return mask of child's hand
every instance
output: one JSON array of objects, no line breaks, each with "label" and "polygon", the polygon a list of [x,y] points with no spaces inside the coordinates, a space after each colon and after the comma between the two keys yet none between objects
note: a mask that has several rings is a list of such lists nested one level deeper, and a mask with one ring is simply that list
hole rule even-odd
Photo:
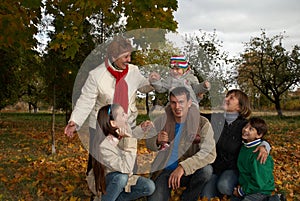
[{"label": "child's hand", "polygon": [[152,128],[154,127],[153,122],[148,120],[145,121],[140,124],[140,125],[142,129],[144,132],[148,131]]},{"label": "child's hand", "polygon": [[161,76],[156,72],[151,72],[149,76],[149,81],[152,82],[157,81],[161,79]]},{"label": "child's hand", "polygon": [[238,192],[238,188],[240,188],[239,184],[238,186],[234,188],[233,193],[233,195],[237,197],[241,197],[239,193]]},{"label": "child's hand", "polygon": [[131,137],[131,134],[128,133],[126,128],[119,128],[115,131],[119,134],[120,137]]},{"label": "child's hand", "polygon": [[204,96],[204,93],[198,93],[197,96],[199,100],[202,100]]},{"label": "child's hand", "polygon": [[203,83],[205,88],[208,90],[210,90],[211,86],[210,81],[209,83],[206,79],[206,81],[203,82],[205,83]]}]

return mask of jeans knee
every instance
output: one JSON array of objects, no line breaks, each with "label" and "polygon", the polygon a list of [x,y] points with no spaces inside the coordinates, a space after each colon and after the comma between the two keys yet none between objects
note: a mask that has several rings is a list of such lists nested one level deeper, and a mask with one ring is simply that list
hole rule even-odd
[{"label": "jeans knee", "polygon": [[121,188],[124,188],[127,184],[128,179],[128,175],[127,174],[123,174],[121,173],[119,174],[114,177],[112,182]]},{"label": "jeans knee", "polygon": [[232,185],[226,181],[222,180],[224,181],[219,181],[217,184],[217,188],[220,193],[224,195],[232,195],[233,189]]},{"label": "jeans knee", "polygon": [[211,165],[208,165],[202,168],[202,173],[204,178],[203,179],[207,181],[209,181],[212,175],[213,171],[213,169]]},{"label": "jeans knee", "polygon": [[147,189],[146,187],[145,192],[146,196],[152,195],[154,193],[156,186],[155,188],[155,183],[151,180],[150,179],[147,185]]},{"label": "jeans knee", "polygon": [[218,191],[223,194],[228,195],[232,195],[234,187],[238,184],[238,174],[233,170],[227,170],[223,172],[218,181],[217,186]]}]

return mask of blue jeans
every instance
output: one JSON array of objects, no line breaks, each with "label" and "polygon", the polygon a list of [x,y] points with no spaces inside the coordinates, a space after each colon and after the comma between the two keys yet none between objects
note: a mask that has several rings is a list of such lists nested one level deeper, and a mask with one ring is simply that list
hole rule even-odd
[{"label": "blue jeans", "polygon": [[126,185],[128,180],[128,176],[129,175],[118,172],[113,172],[106,175],[106,194],[102,194],[102,196],[101,200],[104,201],[126,201],[138,199],[138,198],[151,195],[154,191],[155,189],[155,185],[153,181],[147,178],[143,177],[142,176],[138,178],[136,185],[132,186],[131,187],[131,192],[126,192],[125,193],[124,188]]},{"label": "blue jeans", "polygon": [[206,183],[201,195],[201,197],[206,197],[209,199],[215,197],[219,197],[223,195],[227,195],[231,196],[234,188],[235,187],[238,185],[238,172],[234,170],[226,170],[219,174],[220,175],[213,174],[210,180]]},{"label": "blue jeans", "polygon": [[[198,170],[193,174],[188,176],[184,176],[184,174],[181,178],[180,185],[182,187],[186,187],[181,197],[181,201],[197,201],[200,194],[205,184],[210,178],[212,174],[212,166],[208,165]],[[154,182],[157,187],[152,195],[148,197],[148,201],[165,201],[169,199],[170,198],[171,188],[168,187],[168,181],[169,177],[172,172],[172,170],[163,170],[161,174],[156,178]]]}]

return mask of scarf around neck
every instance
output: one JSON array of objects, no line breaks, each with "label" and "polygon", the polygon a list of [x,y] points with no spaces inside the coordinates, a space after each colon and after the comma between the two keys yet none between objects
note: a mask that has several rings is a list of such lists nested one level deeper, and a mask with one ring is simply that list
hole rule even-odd
[{"label": "scarf around neck", "polygon": [[236,120],[238,118],[239,114],[238,112],[226,112],[225,111],[224,116],[228,124],[230,124]]},{"label": "scarf around neck", "polygon": [[117,71],[115,70],[109,65],[108,58],[106,58],[105,63],[107,69],[116,80],[115,87],[115,89],[113,103],[117,103],[121,105],[126,113],[128,113],[128,86],[126,80],[125,82],[125,78],[128,72],[128,66],[125,67],[127,68],[121,71]]}]

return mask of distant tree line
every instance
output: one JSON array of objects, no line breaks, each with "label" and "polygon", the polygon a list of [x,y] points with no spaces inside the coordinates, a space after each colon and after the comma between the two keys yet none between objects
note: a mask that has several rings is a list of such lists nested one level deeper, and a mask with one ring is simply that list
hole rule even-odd
[{"label": "distant tree line", "polygon": [[[176,31],[177,25],[173,15],[179,6],[177,0],[145,1],[135,0],[107,1],[109,0],[93,1],[70,0],[62,1],[17,0],[1,3],[0,12],[0,27],[2,31],[0,38],[0,82],[0,110],[19,101],[27,102],[29,111],[36,111],[42,104],[65,111],[67,116],[72,108],[72,92],[75,79],[80,67],[86,58],[94,48],[116,34],[144,28],[157,28],[165,30]],[[146,76],[149,71],[159,70],[163,76],[167,72],[168,68],[158,68],[157,65],[167,67],[170,56],[183,51],[189,59],[192,68],[200,82],[207,78],[212,84],[212,89],[201,104],[206,107],[210,107],[220,104],[221,100],[220,95],[233,87],[238,87],[247,92],[253,101],[255,107],[271,104],[275,107],[278,115],[282,115],[282,101],[286,101],[289,92],[299,86],[300,73],[299,64],[299,46],[295,45],[290,52],[282,46],[285,36],[281,34],[269,37],[263,29],[260,37],[251,38],[249,42],[245,43],[245,50],[237,59],[229,58],[228,53],[222,50],[222,41],[218,40],[216,33],[207,33],[200,30],[198,35],[187,35],[184,39],[186,43],[182,50],[178,50],[169,43],[164,44],[156,48],[147,48],[146,43],[142,50],[133,53],[133,63],[140,65]],[[167,95],[151,93],[145,95],[148,104],[165,104]],[[41,41],[37,41],[37,35],[44,35]],[[153,42],[160,35],[153,35]],[[142,45],[144,41],[135,41]],[[45,44],[45,48],[39,49]]]}]

